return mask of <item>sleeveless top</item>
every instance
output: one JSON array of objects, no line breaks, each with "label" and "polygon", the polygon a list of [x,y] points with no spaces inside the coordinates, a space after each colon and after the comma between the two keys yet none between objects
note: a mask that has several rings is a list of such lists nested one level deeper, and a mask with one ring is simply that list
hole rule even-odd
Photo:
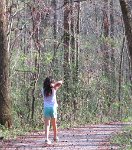
[{"label": "sleeveless top", "polygon": [[52,90],[52,95],[48,96],[45,96],[43,91],[42,90],[44,103],[44,108],[47,107],[57,107],[58,106],[56,98],[56,91],[53,87]]}]

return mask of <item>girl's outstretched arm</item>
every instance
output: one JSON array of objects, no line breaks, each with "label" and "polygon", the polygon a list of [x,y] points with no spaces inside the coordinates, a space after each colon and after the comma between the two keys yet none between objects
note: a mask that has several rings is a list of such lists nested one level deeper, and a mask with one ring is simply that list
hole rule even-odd
[{"label": "girl's outstretched arm", "polygon": [[51,83],[51,87],[52,87],[56,90],[58,90],[60,88],[63,83],[63,81],[61,80],[54,83]]}]

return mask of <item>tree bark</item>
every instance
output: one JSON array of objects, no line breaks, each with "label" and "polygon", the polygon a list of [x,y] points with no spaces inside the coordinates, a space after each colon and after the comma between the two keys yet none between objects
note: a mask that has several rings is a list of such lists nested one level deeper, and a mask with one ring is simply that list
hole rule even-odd
[{"label": "tree bark", "polygon": [[57,23],[57,9],[56,11],[57,5],[57,0],[52,0],[51,5],[54,11],[53,16],[53,32],[54,42],[53,47],[54,51],[54,55],[51,66],[53,69],[53,75],[55,76],[57,72],[58,68],[56,67],[58,66],[57,63],[58,65],[57,52],[58,47],[57,40],[57,34],[58,30]]},{"label": "tree bark", "polygon": [[7,38],[6,34],[7,30],[6,23],[6,13],[5,15],[6,9],[6,2],[5,0],[1,0],[0,3],[0,108],[0,124],[5,126],[9,128],[9,126],[10,128],[12,123],[11,114],[11,103],[9,93],[9,62],[7,46]]},{"label": "tree bark", "polygon": [[77,15],[77,24],[76,29],[77,31],[76,30],[77,34],[76,45],[76,81],[78,82],[79,66],[79,41],[80,27],[80,2],[78,2],[78,6],[77,10],[78,8]]},{"label": "tree bark", "polygon": [[132,26],[131,13],[129,9],[128,4],[125,0],[119,0],[120,2],[121,9],[123,17],[125,29],[125,34],[126,36],[128,49],[130,58],[131,68],[131,74],[132,72]]},{"label": "tree bark", "polygon": [[108,11],[108,0],[104,0],[104,4],[103,17],[103,29],[104,37],[103,50],[102,48],[103,52],[103,62],[104,60],[103,65],[103,72],[106,77],[110,76],[109,75],[109,58],[108,47],[107,40],[106,40],[109,36],[109,26]]},{"label": "tree bark", "polygon": [[110,73],[111,87],[110,98],[111,96],[110,100],[111,98],[111,102],[115,99],[116,95],[116,83],[115,68],[115,48],[113,44],[114,38],[114,28],[115,24],[114,19],[114,10],[113,5],[114,7],[114,1],[112,0],[110,2],[110,36],[112,40],[111,46],[111,50],[110,59],[111,60],[110,67]]},{"label": "tree bark", "polygon": [[63,40],[64,48],[64,66],[63,64],[64,71],[64,89],[65,87],[64,101],[68,101],[69,87],[70,70],[70,65],[69,67],[70,59],[70,35],[69,31],[70,32],[69,17],[70,11],[69,0],[64,0],[64,6],[65,4],[64,13],[64,42]]}]

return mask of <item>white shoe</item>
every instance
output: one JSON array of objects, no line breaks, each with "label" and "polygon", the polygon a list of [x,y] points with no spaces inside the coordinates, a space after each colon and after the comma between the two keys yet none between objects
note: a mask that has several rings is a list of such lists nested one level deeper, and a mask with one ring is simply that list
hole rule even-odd
[{"label": "white shoe", "polygon": [[51,141],[49,140],[45,140],[46,145],[47,144],[51,144]]},{"label": "white shoe", "polygon": [[58,142],[59,140],[59,138],[57,137],[53,139],[55,141],[53,142]]}]

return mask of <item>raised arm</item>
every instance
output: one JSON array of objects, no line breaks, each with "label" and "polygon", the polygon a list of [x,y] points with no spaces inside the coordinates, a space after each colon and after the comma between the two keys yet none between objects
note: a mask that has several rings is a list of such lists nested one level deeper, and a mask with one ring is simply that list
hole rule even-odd
[{"label": "raised arm", "polygon": [[61,80],[54,83],[51,83],[51,86],[56,90],[58,90],[61,86],[63,83],[63,81]]}]

